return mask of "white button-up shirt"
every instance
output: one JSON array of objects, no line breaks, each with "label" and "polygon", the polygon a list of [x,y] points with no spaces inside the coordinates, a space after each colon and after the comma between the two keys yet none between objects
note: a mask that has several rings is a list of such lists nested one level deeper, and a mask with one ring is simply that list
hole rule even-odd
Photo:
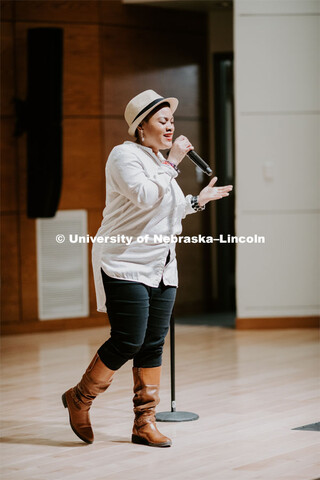
[{"label": "white button-up shirt", "polygon": [[[188,214],[196,212],[191,205],[191,195],[185,196],[175,179],[178,174],[174,168],[164,163],[165,159],[160,152],[156,155],[151,148],[143,146],[131,141],[127,141],[114,147],[109,156],[106,165],[106,205],[103,211],[103,221],[96,235],[96,241],[93,245],[92,252],[93,269],[98,311],[106,312],[106,301],[101,272],[101,268],[110,277],[140,282],[153,287],[158,287],[162,277],[165,285],[178,286],[178,276],[174,242],[159,241],[159,235],[167,236],[178,235],[182,232],[181,220]],[[165,263],[170,250],[170,261]]]}]

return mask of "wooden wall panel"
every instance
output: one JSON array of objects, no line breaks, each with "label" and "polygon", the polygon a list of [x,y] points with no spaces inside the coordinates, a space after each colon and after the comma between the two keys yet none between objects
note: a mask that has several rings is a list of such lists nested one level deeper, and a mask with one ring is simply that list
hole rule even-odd
[{"label": "wooden wall panel", "polygon": [[18,189],[15,144],[15,140],[13,136],[14,128],[14,120],[11,118],[1,118],[1,163],[0,161],[1,172],[0,182],[1,204],[0,202],[1,212],[17,212],[18,206]]},{"label": "wooden wall panel", "polygon": [[36,229],[35,220],[27,218],[23,213],[20,217],[20,235],[19,242],[21,273],[21,287],[22,309],[22,322],[30,322],[38,320],[38,306],[37,283],[37,269],[36,246]]},{"label": "wooden wall panel", "polygon": [[100,60],[99,33],[99,27],[94,25],[79,26],[77,25],[64,26],[64,97],[63,107],[65,116],[72,115],[88,116],[101,114],[101,83]]},{"label": "wooden wall panel", "polygon": [[0,84],[1,92],[1,115],[14,115],[14,105],[12,101],[14,96],[14,80],[13,61],[14,57],[13,46],[13,32],[12,23],[8,22],[1,22],[1,80]]},{"label": "wooden wall panel", "polygon": [[177,96],[180,101],[177,112],[179,116],[199,117],[205,108],[201,85],[201,73],[202,50],[205,51],[204,37],[200,37],[197,43],[193,37],[185,33],[177,34],[173,32],[170,36],[170,41],[159,42],[159,35],[150,30],[138,30],[121,27],[103,27],[103,95],[104,115],[123,115],[126,105],[131,98],[142,91],[150,88],[165,96]]},{"label": "wooden wall panel", "polygon": [[100,119],[86,118],[88,119],[64,119],[64,126],[63,167],[63,183],[62,192],[59,209],[86,209],[99,208],[104,202],[104,179],[101,175],[101,134]]},{"label": "wooden wall panel", "polygon": [[1,20],[2,22],[6,21],[11,20],[13,19],[13,15],[14,1],[12,0],[2,0],[0,4],[1,12]]},{"label": "wooden wall panel", "polygon": [[104,162],[103,169],[111,151],[114,146],[122,143],[127,140],[132,140],[132,138],[127,132],[128,128],[124,118],[120,116],[120,118],[104,118],[103,125],[104,138],[103,149],[103,156]]},{"label": "wooden wall panel", "polygon": [[[99,11],[100,11],[99,18],[100,22],[106,25],[122,25],[128,27],[136,27],[138,30],[143,29],[148,29],[153,31],[158,30],[165,32],[188,32],[193,34],[198,33],[203,33],[206,28],[206,15],[203,13],[160,8],[142,5],[132,5],[124,4],[119,0],[100,0]],[[172,39],[167,37],[158,37],[160,42],[163,41],[164,49],[169,50],[168,46],[172,45]]]},{"label": "wooden wall panel", "polygon": [[18,206],[21,216],[26,216],[27,206],[27,169],[26,146],[26,135],[24,134],[16,140],[16,142],[18,153],[18,163],[17,167],[19,171],[17,178],[18,190]]},{"label": "wooden wall panel", "polygon": [[16,87],[15,95],[20,99],[25,101],[27,96],[27,28],[35,28],[42,25],[36,24],[30,24],[18,23],[14,22],[14,33],[15,49],[14,53],[15,59],[16,72],[19,72],[19,74],[16,73],[15,82],[15,89]]},{"label": "wooden wall panel", "polygon": [[20,262],[18,244],[18,216],[15,214],[2,214],[1,217],[1,321],[8,323],[15,323],[20,321],[21,308],[20,301],[20,295],[19,260]]},{"label": "wooden wall panel", "polygon": [[85,23],[98,23],[98,4],[97,0],[50,0],[35,0],[30,0],[26,1],[15,1],[16,15],[16,19],[19,21],[25,21],[58,22],[60,21],[68,23],[84,22]]}]

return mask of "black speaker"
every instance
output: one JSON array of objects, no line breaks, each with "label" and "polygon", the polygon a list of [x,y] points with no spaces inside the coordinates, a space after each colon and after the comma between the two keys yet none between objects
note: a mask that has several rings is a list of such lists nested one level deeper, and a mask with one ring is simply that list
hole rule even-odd
[{"label": "black speaker", "polygon": [[27,43],[27,96],[25,116],[25,127],[27,134],[27,215],[31,218],[45,218],[55,216],[59,203],[62,184],[62,148],[63,134],[62,125],[63,103],[63,30],[59,28],[34,28],[28,30]]}]

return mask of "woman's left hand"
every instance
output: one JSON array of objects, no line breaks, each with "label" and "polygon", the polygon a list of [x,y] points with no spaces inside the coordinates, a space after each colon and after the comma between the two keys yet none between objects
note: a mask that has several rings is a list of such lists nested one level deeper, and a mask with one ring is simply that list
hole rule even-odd
[{"label": "woman's left hand", "polygon": [[214,177],[210,182],[200,193],[198,197],[198,202],[201,207],[210,201],[217,200],[227,196],[229,196],[229,192],[233,189],[233,186],[231,185],[219,187],[214,187],[215,184],[217,180],[217,177]]}]

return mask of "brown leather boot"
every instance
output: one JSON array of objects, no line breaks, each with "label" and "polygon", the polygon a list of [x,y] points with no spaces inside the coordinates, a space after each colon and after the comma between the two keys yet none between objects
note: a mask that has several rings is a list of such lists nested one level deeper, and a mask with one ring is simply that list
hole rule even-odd
[{"label": "brown leather boot", "polygon": [[159,401],[159,395],[161,368],[161,365],[160,367],[147,368],[133,367],[134,389],[134,396],[133,398],[135,417],[132,434],[132,442],[140,444],[158,447],[169,447],[172,443],[170,439],[160,433],[156,427],[155,412],[155,408]]},{"label": "brown leather boot", "polygon": [[70,425],[73,431],[80,439],[89,444],[93,443],[94,437],[91,425],[89,412],[92,402],[98,394],[102,393],[110,386],[115,372],[104,365],[97,352],[83,375],[81,380],[76,386],[71,388],[62,395],[62,401],[65,408],[68,408],[69,414]]}]

